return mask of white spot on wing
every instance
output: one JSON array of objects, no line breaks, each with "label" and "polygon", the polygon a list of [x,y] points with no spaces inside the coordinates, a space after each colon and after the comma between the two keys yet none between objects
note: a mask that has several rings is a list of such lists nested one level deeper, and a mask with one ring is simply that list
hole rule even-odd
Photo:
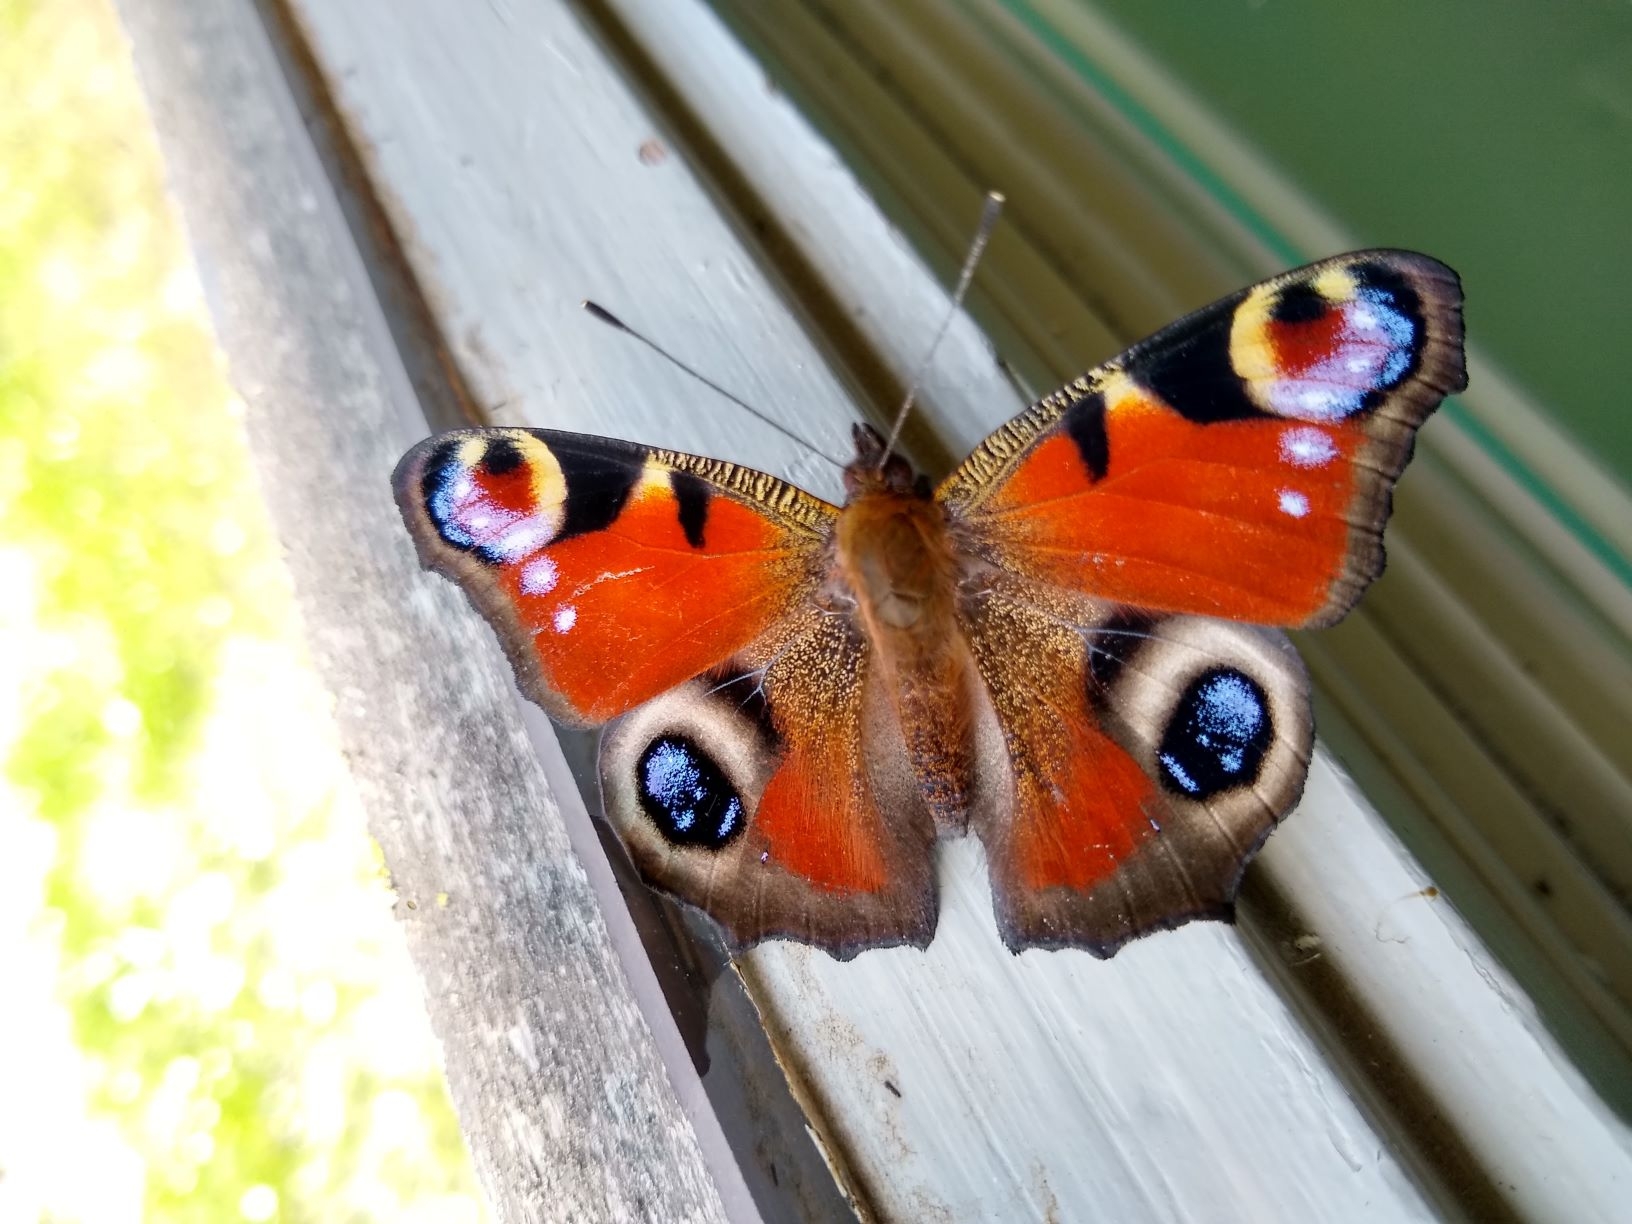
[{"label": "white spot on wing", "polygon": [[1310,509],[1309,499],[1302,493],[1294,490],[1284,489],[1279,491],[1279,508],[1286,514],[1295,518],[1301,518],[1307,515]]},{"label": "white spot on wing", "polygon": [[553,532],[550,525],[535,514],[519,518],[505,529],[489,547],[505,561],[514,562],[544,547],[552,539]]},{"label": "white spot on wing", "polygon": [[1337,449],[1331,437],[1321,429],[1310,427],[1293,427],[1281,433],[1279,448],[1281,458],[1291,466],[1303,469],[1322,467],[1336,457]]},{"label": "white spot on wing", "polygon": [[546,594],[554,588],[558,579],[558,570],[553,560],[546,556],[540,556],[528,562],[523,568],[520,580],[520,586],[523,594],[534,595]]},{"label": "white spot on wing", "polygon": [[1341,417],[1347,409],[1346,405],[1353,395],[1345,396],[1331,388],[1305,384],[1297,394],[1297,403],[1303,414],[1316,418]]},{"label": "white spot on wing", "polygon": [[575,607],[569,605],[561,608],[556,611],[553,618],[553,626],[558,633],[566,634],[575,624],[577,615]]}]

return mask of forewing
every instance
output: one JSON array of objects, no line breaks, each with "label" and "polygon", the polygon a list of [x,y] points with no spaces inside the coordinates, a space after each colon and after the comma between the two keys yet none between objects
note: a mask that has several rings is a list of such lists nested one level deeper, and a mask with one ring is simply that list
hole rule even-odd
[{"label": "forewing", "polygon": [[1390,511],[1392,484],[1410,457],[1415,431],[1446,395],[1465,387],[1460,285],[1453,271],[1426,256],[1400,251],[1367,251],[1336,257],[1274,278],[1200,310],[1042,400],[989,437],[938,490],[974,552],[1008,572],[1120,604],[1285,626],[1320,626],[1340,619],[1383,567],[1382,529]]},{"label": "forewing", "polygon": [[888,695],[870,680],[869,649],[849,619],[810,607],[750,653],[615,720],[603,734],[600,762],[603,804],[609,820],[646,882],[710,914],[736,949],[771,938],[797,939],[846,958],[868,947],[930,943],[936,920],[932,822],[914,786]]},{"label": "forewing", "polygon": [[425,565],[457,581],[498,632],[524,692],[562,722],[596,725],[698,675],[742,650],[806,599],[820,579],[824,546],[836,509],[775,478],[726,463],[602,438],[543,430],[497,428],[446,432],[414,447],[392,477],[397,501]]}]

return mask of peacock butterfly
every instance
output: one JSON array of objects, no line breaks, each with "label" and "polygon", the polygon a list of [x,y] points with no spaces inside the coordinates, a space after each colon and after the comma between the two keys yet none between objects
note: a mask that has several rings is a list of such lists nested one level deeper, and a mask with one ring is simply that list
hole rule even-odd
[{"label": "peacock butterfly", "polygon": [[503,641],[523,691],[562,723],[607,726],[599,754],[605,813],[646,881],[711,914],[737,949],[768,938],[800,939],[844,958],[870,946],[928,945],[936,927],[935,839],[972,830],[985,844],[1000,935],[1010,948],[1080,946],[1103,958],[1134,937],[1198,918],[1229,918],[1246,864],[1302,793],[1313,737],[1307,673],[1281,629],[1337,622],[1383,568],[1382,528],[1417,429],[1445,395],[1465,387],[1460,284],[1451,269],[1421,254],[1379,249],[1338,256],[1268,280],[1196,312],[1047,396],[998,429],[934,489],[861,424],[841,509],[766,474],[717,460],[590,436],[514,427],[452,431],[421,442],[397,466],[394,492],[424,564],[460,583]]}]

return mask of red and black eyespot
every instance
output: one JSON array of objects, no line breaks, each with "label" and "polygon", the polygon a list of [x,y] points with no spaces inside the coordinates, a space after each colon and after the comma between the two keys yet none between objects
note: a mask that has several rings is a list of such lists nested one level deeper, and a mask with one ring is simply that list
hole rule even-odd
[{"label": "red and black eyespot", "polygon": [[521,448],[511,438],[496,434],[473,437],[469,434],[453,434],[435,443],[424,461],[419,487],[424,514],[444,543],[494,566],[511,563],[549,543],[552,537],[550,516],[540,514],[531,466]]}]

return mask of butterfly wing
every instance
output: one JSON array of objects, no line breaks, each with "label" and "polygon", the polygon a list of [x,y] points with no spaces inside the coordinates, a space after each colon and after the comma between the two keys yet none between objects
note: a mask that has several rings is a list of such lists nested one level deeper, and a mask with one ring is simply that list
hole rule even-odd
[{"label": "butterfly wing", "polygon": [[835,508],[773,477],[718,461],[602,438],[532,429],[480,429],[443,433],[414,447],[392,477],[397,501],[425,565],[458,582],[500,635],[523,691],[561,722],[594,726],[690,679],[742,650],[816,588]]},{"label": "butterfly wing", "polygon": [[1459,281],[1447,267],[1419,254],[1374,250],[1338,257],[1275,278],[1197,312],[1042,400],[988,438],[936,492],[981,573],[961,612],[989,704],[981,770],[999,778],[972,821],[988,847],[999,923],[1010,946],[1080,944],[1104,956],[1143,932],[1230,911],[1245,864],[1300,795],[1313,739],[1306,675],[1283,635],[1233,622],[1315,627],[1339,620],[1383,567],[1381,536],[1395,479],[1409,458],[1415,431],[1445,395],[1465,386]]},{"label": "butterfly wing", "polygon": [[455,580],[497,630],[524,692],[562,722],[589,726],[617,718],[601,740],[602,787],[607,816],[647,881],[711,913],[738,947],[772,936],[796,937],[844,955],[881,943],[927,943],[936,924],[930,825],[900,766],[906,757],[881,696],[868,683],[868,649],[849,619],[823,610],[814,600],[830,568],[829,543],[835,508],[767,475],[725,463],[601,438],[526,428],[443,433],[410,450],[393,476],[397,501],[426,566]]},{"label": "butterfly wing", "polygon": [[971,824],[987,847],[998,926],[1008,946],[1082,946],[1103,957],[1139,935],[1199,918],[1228,918],[1246,863],[1301,794],[1314,735],[1306,674],[1298,654],[1280,632],[1202,617],[1143,613],[1073,598],[1016,579],[997,579],[968,607],[966,632],[990,701],[981,770],[989,781]]},{"label": "butterfly wing", "polygon": [[1383,567],[1382,534],[1394,481],[1410,457],[1415,431],[1444,396],[1465,387],[1460,285],[1453,271],[1425,256],[1399,251],[1369,251],[1340,256],[1279,276],[1204,308],[1045,398],[988,438],[936,493],[966,523],[980,554],[1002,569],[1125,605],[1292,627],[1329,625],[1342,617]]},{"label": "butterfly wing", "polygon": [[868,947],[929,943],[935,928],[937,903],[933,867],[934,826],[906,766],[906,751],[888,695],[872,676],[870,647],[850,619],[808,604],[751,649],[705,677],[647,703],[609,726],[602,740],[600,767],[604,810],[646,881],[707,912],[720,924],[734,949],[779,936],[817,945],[844,959]]}]

